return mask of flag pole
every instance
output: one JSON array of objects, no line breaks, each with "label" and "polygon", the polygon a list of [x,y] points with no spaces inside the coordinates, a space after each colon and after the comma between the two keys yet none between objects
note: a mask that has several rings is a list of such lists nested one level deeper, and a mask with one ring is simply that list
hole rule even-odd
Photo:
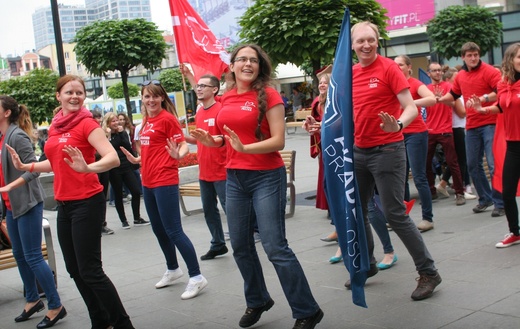
[{"label": "flag pole", "polygon": [[[174,32],[173,30],[172,34],[173,38],[173,46],[176,58],[179,67],[181,65],[178,54]],[[185,125],[184,130],[185,128],[185,134],[189,134],[188,117],[188,111],[186,110],[185,112],[186,116],[185,121]],[[184,92],[188,91],[187,90],[186,85],[185,78],[183,74],[181,74],[183,87]],[[183,96],[183,101],[186,103]]]}]

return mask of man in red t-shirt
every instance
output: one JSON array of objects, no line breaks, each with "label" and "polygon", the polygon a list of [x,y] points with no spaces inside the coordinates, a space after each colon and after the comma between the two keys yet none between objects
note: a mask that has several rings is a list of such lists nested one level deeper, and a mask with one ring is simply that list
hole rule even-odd
[{"label": "man in red t-shirt", "polygon": [[491,106],[496,100],[497,85],[500,80],[500,72],[490,65],[481,61],[480,56],[480,49],[478,45],[472,42],[466,42],[461,49],[461,56],[464,63],[462,69],[457,75],[450,92],[437,99],[441,103],[449,104],[462,96],[466,104],[466,146],[468,170],[479,197],[477,206],[473,208],[473,213],[481,213],[494,203],[494,209],[491,216],[496,217],[505,215],[504,207],[501,193],[491,188],[483,168],[483,157],[485,152],[490,174],[492,179],[494,171],[494,159],[492,148],[496,122],[496,114],[485,115],[478,112],[473,108],[472,96],[478,96],[482,106]]},{"label": "man in red t-shirt", "polygon": [[421,300],[430,297],[438,284],[442,281],[421,235],[416,226],[406,213],[406,207],[403,202],[405,181],[406,155],[402,129],[412,122],[418,113],[409,89],[409,84],[396,63],[377,54],[379,38],[378,26],[368,22],[361,22],[353,26],[351,32],[352,46],[360,62],[353,66],[353,82],[354,146],[355,172],[363,211],[371,266],[367,274],[368,278],[378,273],[373,254],[374,243],[367,213],[367,204],[374,192],[374,187],[377,186],[380,198],[384,207],[384,212],[388,222],[406,247],[413,259],[420,276],[417,287],[411,297],[415,300]]},{"label": "man in red t-shirt", "polygon": [[[226,189],[226,147],[222,147],[226,143],[223,137],[221,147],[208,147],[199,142],[194,138],[190,136],[186,136],[186,141],[191,144],[197,144],[197,157],[199,165],[199,180],[202,205],[206,222],[212,236],[211,245],[209,251],[200,257],[201,260],[208,260],[227,253],[228,249],[226,245],[222,222],[219,210],[217,204],[217,196],[220,201],[222,207],[225,211]],[[207,131],[212,135],[219,135],[219,131],[216,125],[216,118],[222,106],[215,98],[219,91],[220,85],[218,78],[212,75],[204,75],[199,79],[197,84],[193,84],[199,103],[195,117],[196,127]],[[182,72],[187,76],[190,82],[194,81],[193,75],[183,69]]]},{"label": "man in red t-shirt", "polygon": [[[438,143],[442,146],[446,161],[453,177],[453,187],[457,196],[461,195],[464,196],[464,187],[460,168],[455,148],[452,126],[452,107],[442,103],[438,103],[433,106],[427,107],[427,119],[426,123],[428,130],[428,146],[426,170],[430,189],[432,196],[437,196],[437,191],[435,184],[435,177],[432,167],[432,162]],[[441,65],[435,61],[429,64],[429,75],[433,82],[427,86],[435,95],[441,97],[450,91],[452,85],[448,82],[442,81],[442,72]],[[465,203],[459,203],[457,198],[457,205],[461,205]]]}]

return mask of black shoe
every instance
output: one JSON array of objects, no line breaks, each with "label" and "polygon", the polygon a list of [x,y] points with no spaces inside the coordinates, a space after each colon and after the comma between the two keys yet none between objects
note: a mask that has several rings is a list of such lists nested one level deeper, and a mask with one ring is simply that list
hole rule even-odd
[{"label": "black shoe", "polygon": [[145,220],[141,218],[138,219],[140,220],[134,220],[134,226],[143,226],[150,225],[150,222]]},{"label": "black shoe", "polygon": [[49,317],[45,316],[43,320],[39,323],[38,323],[36,327],[39,329],[44,328],[49,328],[53,326],[61,319],[65,318],[67,314],[65,307],[62,307],[62,308],[58,314],[51,320]]},{"label": "black shoe", "polygon": [[[370,268],[368,272],[367,273],[367,278],[373,277],[374,276],[378,273],[379,270],[376,264],[370,264]],[[346,281],[345,286],[348,290],[351,290],[351,283],[350,279]]]},{"label": "black shoe", "polygon": [[40,299],[37,303],[26,312],[25,309],[23,311],[19,316],[15,318],[15,322],[20,322],[27,321],[33,314],[41,311],[45,309],[45,305],[44,304]]},{"label": "black shoe", "polygon": [[206,254],[201,256],[200,259],[203,260],[208,260],[213,259],[217,256],[226,254],[228,252],[228,248],[225,246],[224,246],[218,250],[209,250]]},{"label": "black shoe", "polygon": [[257,308],[247,308],[244,315],[242,317],[239,322],[239,326],[243,328],[249,327],[253,325],[257,322],[258,322],[260,318],[262,313],[268,311],[274,304],[274,300],[270,299],[265,305]]},{"label": "black shoe", "polygon": [[505,209],[503,208],[494,208],[492,212],[491,217],[497,217],[504,216],[505,214]]},{"label": "black shoe", "polygon": [[491,204],[485,204],[483,205],[479,204],[472,209],[474,213],[480,213],[485,211],[489,206],[493,205],[493,203],[489,203]]},{"label": "black shoe", "polygon": [[323,311],[321,309],[317,309],[319,310],[313,315],[309,317],[301,319],[297,319],[293,327],[293,329],[314,329],[317,324],[321,321],[324,315]]},{"label": "black shoe", "polygon": [[131,228],[128,222],[127,221],[123,221],[125,222],[122,222],[122,228],[125,229],[129,229]]}]

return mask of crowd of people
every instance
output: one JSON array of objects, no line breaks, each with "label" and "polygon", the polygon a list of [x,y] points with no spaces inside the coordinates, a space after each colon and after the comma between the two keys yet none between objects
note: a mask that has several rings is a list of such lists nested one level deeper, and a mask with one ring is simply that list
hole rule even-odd
[{"label": "crowd of people", "polygon": [[[255,233],[260,233],[262,247],[275,269],[295,321],[294,328],[313,329],[322,320],[324,313],[315,299],[302,267],[285,236],[286,169],[279,153],[285,146],[285,118],[289,100],[272,87],[272,67],[268,56],[259,45],[247,44],[236,47],[231,56],[225,92],[219,97],[220,81],[216,76],[204,75],[196,81],[187,67],[181,65],[181,72],[190,79],[199,101],[195,129],[186,137],[181,127],[175,106],[159,80],[145,80],[141,87],[143,121],[136,129],[125,114],[108,113],[102,118],[84,107],[86,92],[83,79],[67,74],[57,81],[56,97],[60,105],[55,111],[46,141],[40,145],[46,157],[37,162],[34,150],[35,139],[28,109],[9,96],[0,96],[0,188],[13,251],[26,292],[26,303],[16,322],[25,321],[45,308],[36,288],[36,278],[47,296],[49,311],[36,328],[49,328],[65,317],[67,312],[61,303],[52,274],[41,253],[41,219],[43,215],[43,191],[38,178],[40,172],[54,172],[54,193],[57,204],[57,233],[66,268],[85,303],[93,328],[134,328],[116,289],[102,269],[101,235],[114,233],[106,225],[108,182],[112,185],[116,208],[123,230],[130,227],[124,209],[124,188],[130,193],[134,226],[150,225],[166,261],[166,271],[155,285],[157,289],[171,285],[183,276],[177,256],[177,249],[188,267],[189,281],[180,299],[194,299],[209,283],[202,274],[194,246],[182,227],[179,200],[179,160],[189,153],[188,143],[196,144],[200,168],[199,179],[204,216],[211,235],[210,248],[199,260],[210,260],[228,253],[218,201],[225,211],[233,257],[242,276],[246,309],[238,324],[244,328],[252,326],[275,304],[268,290],[255,244]],[[449,197],[448,185],[451,178],[457,207],[478,196],[472,195],[471,182],[479,197],[473,212],[480,213],[494,205],[491,217],[506,216],[510,232],[495,247],[502,248],[520,244],[520,233],[516,198],[520,176],[520,117],[517,110],[520,105],[520,43],[509,45],[499,70],[480,60],[480,47],[469,41],[461,47],[462,68],[457,71],[436,62],[429,63],[428,72],[433,83],[426,85],[411,77],[412,66],[409,56],[399,55],[393,61],[378,54],[379,34],[377,26],[367,21],[353,25],[351,32],[352,45],[359,61],[353,68],[354,158],[370,261],[369,278],[393,266],[398,259],[393,249],[387,227],[394,231],[410,253],[419,276],[411,298],[419,301],[430,297],[442,280],[421,233],[433,229],[433,201],[440,194]],[[320,73],[319,94],[312,104],[312,111],[302,125],[311,136],[311,156],[318,159],[316,208],[328,210],[321,157],[321,124],[326,107],[330,73]],[[421,205],[421,220],[416,225],[408,215],[413,204],[407,183],[410,168]],[[446,170],[437,184],[433,164],[441,144]],[[385,256],[380,262],[376,262],[371,224],[382,243]],[[293,110],[299,110],[305,98],[295,89],[291,98]],[[490,185],[483,168],[484,155],[494,184]],[[150,223],[140,213],[141,194]],[[342,258],[340,249],[329,261],[337,264]],[[338,240],[333,233],[322,240],[329,242]],[[501,179],[493,179],[498,162]],[[492,143],[504,145],[501,152]]]}]

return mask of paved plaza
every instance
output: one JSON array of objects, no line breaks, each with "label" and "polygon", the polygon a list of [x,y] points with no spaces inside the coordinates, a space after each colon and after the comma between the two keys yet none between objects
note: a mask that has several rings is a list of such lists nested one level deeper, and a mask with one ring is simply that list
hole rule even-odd
[{"label": "paved plaza", "polygon": [[[351,302],[351,292],[343,288],[348,274],[342,263],[332,265],[327,261],[336,252],[337,244],[321,242],[319,238],[333,231],[325,211],[314,208],[314,200],[305,199],[315,194],[318,161],[309,157],[309,136],[298,127],[296,133],[287,136],[285,149],[296,149],[296,210],[293,218],[287,219],[286,228],[289,244],[301,262],[316,299],[325,313],[324,320],[316,327],[325,329],[340,328],[373,329],[379,328],[416,329],[444,328],[455,329],[520,328],[520,245],[498,250],[494,246],[507,232],[506,217],[492,218],[490,210],[480,214],[473,214],[471,209],[478,203],[475,199],[462,206],[455,206],[454,198],[434,200],[435,229],[422,234],[443,280],[432,297],[423,301],[413,302],[410,296],[415,287],[417,274],[410,256],[394,232],[390,233],[399,260],[391,269],[379,272],[375,277],[368,279],[365,290],[368,309],[357,307]],[[180,265],[185,274],[175,285],[156,290],[154,286],[166,269],[165,261],[150,226],[122,229],[114,207],[107,207],[107,222],[116,234],[102,237],[104,269],[115,285],[136,328],[151,329],[190,329],[200,328],[213,329],[238,328],[238,322],[245,309],[242,278],[230,253],[212,260],[200,262],[202,274],[208,279],[209,285],[198,297],[188,300],[180,300],[188,280],[186,266],[179,254]],[[68,277],[56,236],[56,212],[44,211],[51,224],[58,266],[58,290],[69,315],[54,328],[65,329],[91,328],[87,310],[72,280]],[[17,268],[0,271],[0,329],[18,329],[35,328],[46,312],[37,313],[27,322],[15,323],[14,319],[23,309],[22,285]],[[275,304],[252,328],[267,329],[292,328],[294,321],[275,272],[258,242],[259,253],[268,287]],[[202,214],[188,216],[182,215],[184,230],[191,239],[199,256],[208,251],[210,236]],[[417,202],[410,214],[417,223],[421,218],[420,206]],[[376,237],[375,256],[379,260],[384,256],[381,245]],[[200,199],[186,198],[188,208],[200,207]],[[126,214],[131,217],[131,210],[127,204]],[[143,204],[142,215],[148,220]]]}]

